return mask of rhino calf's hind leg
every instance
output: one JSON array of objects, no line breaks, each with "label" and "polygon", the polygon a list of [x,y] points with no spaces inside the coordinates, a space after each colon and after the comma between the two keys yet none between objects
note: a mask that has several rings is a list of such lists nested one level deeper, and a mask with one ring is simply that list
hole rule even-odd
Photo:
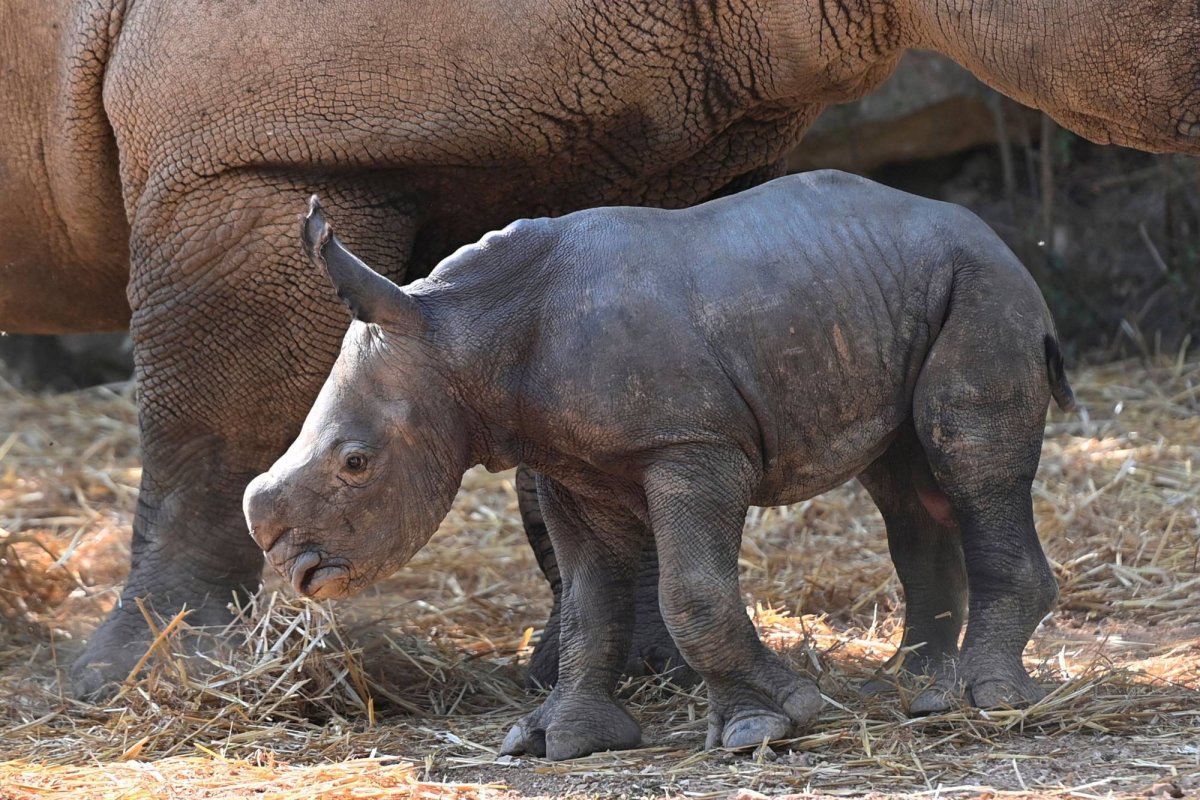
[{"label": "rhino calf's hind leg", "polygon": [[634,610],[633,589],[645,527],[633,515],[580,498],[549,479],[538,477],[539,498],[562,578],[560,654],[558,674],[554,688],[542,706],[516,723],[506,737],[502,747],[503,754],[529,753],[558,761],[604,750],[630,749],[641,743],[641,728],[612,696],[631,643]]},{"label": "rhino calf's hind leg", "polygon": [[956,668],[939,673],[934,685],[913,699],[910,712],[920,715],[948,710],[963,692],[968,703],[980,708],[1017,707],[1040,700],[1046,694],[1029,676],[1022,662],[1022,653],[1040,620],[1050,611],[1057,593],[1053,579],[1034,531],[1032,507],[1027,484],[1002,491],[982,502],[964,502],[959,505],[963,525],[970,600],[967,632]]},{"label": "rhino calf's hind leg", "polygon": [[[1045,695],[1023,667],[1022,652],[1040,621],[1051,610],[1058,591],[1035,530],[1031,490],[1040,455],[1046,411],[1050,397],[1042,329],[1027,324],[1015,331],[1005,321],[1022,317],[1001,305],[1012,300],[1004,294],[979,294],[971,297],[982,306],[974,314],[956,316],[954,309],[926,361],[914,395],[914,424],[938,485],[945,491],[961,529],[968,588],[968,622],[960,657],[953,674],[945,674],[912,701],[910,712],[920,714],[944,711],[961,696],[974,706],[985,708],[1026,705]],[[1036,306],[1023,315],[1025,320],[1041,318]],[[990,303],[1000,303],[1003,316],[992,314]]]},{"label": "rhino calf's hind leg", "polygon": [[782,660],[762,643],[744,609],[738,582],[738,553],[752,486],[758,481],[757,470],[748,463],[742,451],[731,444],[729,450],[682,453],[670,463],[657,466],[649,473],[646,488],[651,524],[659,551],[661,604],[667,626],[688,663],[706,682],[709,700],[707,748],[752,746],[797,734],[813,721],[821,706],[821,696],[814,682],[791,671]]},{"label": "rhino calf's hind leg", "polygon": [[959,641],[966,609],[967,587],[960,532],[945,497],[935,483],[916,433],[909,424],[883,455],[859,477],[880,510],[885,523],[890,554],[904,590],[905,616],[901,647],[883,667],[880,675],[862,686],[864,695],[887,691],[907,676],[940,676],[952,667],[959,654]]}]

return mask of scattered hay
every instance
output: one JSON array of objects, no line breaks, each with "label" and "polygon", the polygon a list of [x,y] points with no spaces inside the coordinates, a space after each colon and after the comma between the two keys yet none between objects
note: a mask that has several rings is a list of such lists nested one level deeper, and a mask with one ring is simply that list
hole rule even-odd
[{"label": "scattered hay", "polygon": [[181,757],[148,762],[131,761],[99,771],[92,767],[46,766],[12,762],[0,765],[0,785],[14,800],[87,797],[96,800],[139,800],[166,796],[222,800],[238,798],[260,798],[264,800],[284,800],[382,798],[485,798],[494,793],[486,787],[420,783],[411,765],[379,759],[358,759],[320,766],[291,766],[267,757],[256,763],[215,758]]},{"label": "scattered hay", "polygon": [[[102,797],[179,796],[406,796],[436,791],[419,781],[468,781],[467,795],[501,783],[522,794],[726,797],[735,789],[828,794],[981,792],[1083,796],[1200,791],[1200,480],[1200,360],[1146,366],[1125,362],[1071,375],[1087,414],[1052,417],[1034,494],[1038,525],[1063,593],[1057,610],[1036,634],[1026,662],[1052,694],[1031,709],[982,713],[968,708],[913,721],[903,714],[912,686],[898,697],[861,699],[854,689],[899,643],[902,603],[878,516],[862,488],[852,485],[789,508],[754,509],[741,561],[747,604],[765,638],[796,665],[816,674],[829,702],[816,727],[780,753],[702,753],[704,697],[640,679],[622,688],[646,732],[647,748],[558,764],[496,755],[506,727],[538,701],[520,688],[520,669],[549,601],[521,532],[510,476],[471,472],[441,533],[407,568],[363,597],[331,609],[268,588],[240,612],[241,626],[224,633],[191,630],[184,617],[165,621],[146,675],[125,685],[119,699],[95,707],[64,696],[61,669],[113,602],[125,569],[139,467],[132,393],[123,387],[44,399],[0,388],[0,698],[0,786],[0,797],[50,797],[74,790]],[[226,644],[197,657],[197,641],[215,636]]]},{"label": "scattered hay", "polygon": [[116,600],[118,587],[127,570],[129,532],[141,471],[132,387],[98,388],[79,395],[41,396],[20,393],[0,380],[0,643],[6,634],[19,633],[46,641],[52,632],[59,637],[85,634]]}]

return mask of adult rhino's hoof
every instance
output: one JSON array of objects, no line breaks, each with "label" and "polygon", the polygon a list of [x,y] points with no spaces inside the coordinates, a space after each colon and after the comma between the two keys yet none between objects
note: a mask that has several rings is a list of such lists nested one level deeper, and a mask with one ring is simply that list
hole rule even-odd
[{"label": "adult rhino's hoof", "polygon": [[71,685],[70,690],[73,697],[79,700],[95,703],[101,703],[113,697],[117,692],[121,684],[136,663],[137,658],[126,658],[123,652],[113,653],[101,652],[94,655],[87,651],[73,664],[70,674]]},{"label": "adult rhino's hoof", "polygon": [[720,733],[720,746],[732,749],[741,749],[760,746],[764,741],[773,741],[787,738],[793,728],[792,720],[784,715],[765,712],[755,714],[745,715],[727,722]]},{"label": "adult rhino's hoof", "polygon": [[[154,640],[144,617],[136,602],[126,597],[91,636],[83,652],[71,667],[71,693],[77,698],[95,702],[111,698],[127,680]],[[198,635],[203,629],[215,630],[227,626],[233,618],[227,603],[207,601],[194,608],[186,617],[188,649],[193,651],[205,646],[214,646],[218,641],[212,637],[203,638]],[[146,665],[152,663],[152,659],[146,659]]]},{"label": "adult rhino's hoof", "polygon": [[897,667],[895,657],[884,664],[874,675],[859,687],[859,694],[864,697],[872,697],[897,694],[901,689],[912,689],[920,685],[952,673],[958,658],[957,650],[940,655],[937,659],[908,657]]},{"label": "adult rhino's hoof", "polygon": [[546,744],[545,727],[539,722],[540,709],[523,718],[512,726],[506,735],[500,749],[501,756],[524,755],[530,755],[536,757],[545,757],[546,751]]},{"label": "adult rhino's hoof", "polygon": [[984,709],[1011,708],[1023,708],[1038,702],[1046,696],[1046,691],[1036,684],[1026,675],[1022,674],[1023,680],[1010,681],[1006,679],[978,681],[971,686],[969,692],[970,701],[973,706]]},{"label": "adult rhino's hoof", "polygon": [[868,698],[889,695],[897,693],[900,687],[901,683],[899,676],[877,676],[862,683],[858,690],[860,695]]},{"label": "adult rhino's hoof", "polygon": [[145,653],[150,643],[149,632],[144,622],[138,627],[117,608],[105,622],[90,638],[84,651],[74,663],[70,673],[72,694],[78,699],[96,702],[106,700],[114,695]]},{"label": "adult rhino's hoof", "polygon": [[909,715],[915,717],[928,716],[947,712],[961,705],[963,701],[963,695],[960,689],[954,686],[939,682],[927,688],[916,695],[910,703],[908,711]]},{"label": "adult rhino's hoof", "polygon": [[557,721],[546,733],[546,757],[551,760],[558,761],[582,757],[597,752],[634,749],[641,745],[641,728],[625,710],[614,705],[605,713],[592,717],[578,717]]}]

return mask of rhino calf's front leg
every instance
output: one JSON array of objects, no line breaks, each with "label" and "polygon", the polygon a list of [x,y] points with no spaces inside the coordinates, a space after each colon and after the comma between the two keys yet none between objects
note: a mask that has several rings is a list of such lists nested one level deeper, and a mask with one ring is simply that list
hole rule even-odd
[{"label": "rhino calf's front leg", "polygon": [[660,560],[660,596],[665,621],[685,659],[707,683],[709,699],[707,748],[752,746],[798,734],[814,720],[823,702],[816,683],[791,671],[778,656],[763,644],[743,608],[738,581],[738,554],[750,493],[759,476],[740,450],[689,452],[651,469],[646,484],[646,496]]},{"label": "rhino calf's front leg", "polygon": [[[633,637],[623,674],[629,678],[649,674],[660,674],[679,687],[688,688],[696,685],[700,679],[681,657],[662,619],[658,599],[658,563],[653,537],[645,536],[640,558],[635,591],[635,617]],[[539,567],[549,583],[554,599],[552,610],[533,653],[525,681],[527,688],[550,688],[557,682],[559,661],[562,582],[558,563],[541,509],[537,491],[537,473],[527,466],[520,466],[516,473],[515,483],[523,526]]]},{"label": "rhino calf's front leg", "polygon": [[646,529],[632,513],[574,495],[561,485],[541,475],[537,479],[540,504],[554,548],[562,581],[560,609],[561,645],[557,682],[542,706],[515,724],[506,737],[501,750],[505,754],[529,753],[557,761],[605,750],[631,749],[641,743],[641,728],[612,696],[631,645],[634,617],[634,587]]}]

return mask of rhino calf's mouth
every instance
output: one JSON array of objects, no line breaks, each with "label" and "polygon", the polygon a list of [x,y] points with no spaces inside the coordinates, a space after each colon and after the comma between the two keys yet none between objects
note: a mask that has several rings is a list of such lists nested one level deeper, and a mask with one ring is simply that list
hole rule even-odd
[{"label": "rhino calf's mouth", "polygon": [[293,560],[290,569],[290,583],[297,593],[315,599],[335,598],[346,595],[351,578],[350,566],[343,559],[325,559],[315,551],[307,550]]}]

